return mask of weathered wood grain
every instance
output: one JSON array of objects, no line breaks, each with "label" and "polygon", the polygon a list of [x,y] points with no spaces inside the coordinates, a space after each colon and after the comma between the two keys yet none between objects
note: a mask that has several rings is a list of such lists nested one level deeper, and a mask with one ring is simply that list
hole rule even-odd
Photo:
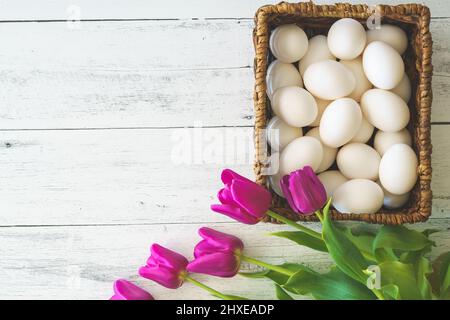
[{"label": "weathered wood grain", "polygon": [[[172,130],[124,130],[7,131],[1,134],[0,162],[3,169],[0,174],[0,200],[5,214],[0,215],[0,225],[30,224],[34,225],[59,224],[136,223],[157,222],[161,223],[219,221],[217,215],[209,214],[209,206],[220,186],[220,171],[225,164],[204,163],[203,159],[191,158],[196,163],[185,165],[175,165],[171,158],[172,146],[185,144],[185,140],[179,140]],[[253,149],[232,151],[233,144],[227,149],[221,149],[219,143],[219,152],[229,155],[240,151],[240,165],[228,164],[247,175],[251,173],[252,156],[243,157]],[[232,133],[235,130],[218,128],[199,131],[206,147],[211,137]],[[180,134],[187,134],[187,142],[194,141],[194,129],[175,131]],[[251,143],[251,128],[238,128],[237,131],[247,136]],[[193,143],[186,152],[206,151]]]},{"label": "weathered wood grain", "polygon": [[[158,242],[192,258],[192,248],[199,238],[195,233],[203,224],[168,224],[164,225],[69,227],[0,228],[0,271],[0,299],[108,299],[112,289],[112,282],[118,278],[126,278],[135,281],[153,293],[157,299],[200,299],[211,298],[208,294],[188,283],[179,290],[165,289],[137,276],[137,268],[145,263],[151,243]],[[267,232],[287,229],[283,226],[263,224],[252,226],[231,223],[227,224],[212,224],[213,228],[237,235],[243,239],[246,245],[245,254],[271,263],[302,262],[319,271],[325,271],[330,262],[328,255],[305,248],[301,248],[286,240],[266,236]],[[224,292],[261,299],[274,298],[273,289],[269,281],[252,281],[239,277],[232,279],[224,279],[200,276],[209,285]],[[432,236],[438,242],[432,257],[447,250],[450,244],[450,232],[442,232]],[[434,219],[426,226],[445,230],[450,227],[450,219]],[[254,266],[245,264],[243,270],[256,270]],[[416,225],[415,228],[423,229],[425,225]],[[317,229],[318,224],[312,226]]]},{"label": "weathered wood grain", "polygon": [[[202,299],[210,296],[189,285],[177,290],[166,290],[136,277],[136,269],[145,261],[150,243],[157,241],[189,255],[196,238],[192,236],[200,226],[211,223],[220,230],[235,233],[245,239],[248,254],[276,264],[292,259],[323,270],[330,262],[326,255],[299,249],[284,240],[261,237],[264,232],[285,228],[272,225],[242,226],[211,212],[209,208],[220,186],[219,173],[225,165],[251,177],[252,146],[234,150],[235,144],[225,143],[220,139],[232,130],[221,126],[247,126],[236,130],[246,137],[251,136],[253,75],[251,68],[253,57],[251,38],[253,13],[260,5],[276,1],[173,1],[169,7],[153,0],[129,0],[126,5],[118,0],[98,1],[2,0],[0,4],[0,152],[0,201],[2,208],[0,219],[0,298],[77,299],[103,299],[109,297],[113,280],[119,277],[129,278],[148,288],[159,299]],[[426,0],[436,18],[432,22],[435,75],[433,79],[434,99],[432,120],[437,123],[450,123],[447,101],[450,97],[450,63],[449,46],[450,8],[444,0]],[[447,180],[450,125],[434,125],[433,130],[433,219],[414,228],[437,227],[448,230],[450,226],[450,184]],[[175,165],[171,157],[176,136],[171,128],[198,125],[220,127],[203,130],[203,148],[192,144],[190,150],[205,157],[193,157],[195,164]],[[207,284],[229,293],[264,299],[273,298],[273,289],[267,281],[253,282],[240,278],[229,280],[207,278]],[[447,232],[433,235],[439,245],[435,254],[449,249],[450,239]],[[210,143],[227,146],[215,155]],[[201,133],[198,129],[185,129],[184,133],[191,137]],[[60,20],[60,22],[11,22],[18,20]],[[67,18],[99,21],[67,23]],[[143,19],[143,21],[100,21],[109,20]],[[238,161],[230,161],[229,155],[236,155]],[[191,18],[214,18],[205,21]]]},{"label": "weathered wood grain", "polygon": [[[212,21],[143,21],[85,22],[81,30],[69,30],[64,22],[48,23],[22,23],[0,24],[0,36],[7,45],[0,46],[0,129],[106,128],[115,127],[167,127],[192,126],[200,121],[206,126],[249,126],[253,124],[252,97],[253,84],[251,31],[253,22],[249,20],[216,20]],[[450,60],[448,31],[450,27],[450,19],[440,19],[433,22],[435,76],[433,80],[434,98],[432,122],[450,122],[447,105],[450,98]],[[156,45],[147,45],[150,40]]]},{"label": "weathered wood grain", "polygon": [[450,123],[449,107],[450,95],[450,76],[434,75],[432,79],[433,98],[432,109],[432,114],[431,121],[435,123]]},{"label": "weathered wood grain", "polygon": [[[253,159],[252,128],[221,128],[195,129],[175,130],[148,129],[132,130],[64,130],[10,131],[2,132],[0,139],[0,162],[2,166],[0,173],[0,200],[4,214],[0,215],[0,225],[56,225],[146,223],[181,223],[227,221],[220,216],[209,211],[209,205],[215,202],[216,193],[220,187],[219,175],[222,168],[229,167],[252,178],[251,164]],[[434,146],[433,161],[433,193],[438,202],[433,215],[437,217],[450,217],[450,183],[448,179],[450,143],[448,137],[450,133],[450,125],[433,125],[432,136]],[[186,159],[187,164],[176,164],[181,161],[179,155],[197,155]],[[233,135],[238,135],[239,144],[232,140]],[[214,150],[214,142],[219,148]]]},{"label": "weathered wood grain", "polygon": [[[62,0],[58,1],[44,0],[37,1],[17,0],[3,0],[0,4],[0,20],[54,20],[72,18],[75,12],[67,8],[74,5],[80,8],[81,19],[150,19],[207,18],[229,18],[244,17],[251,18],[259,6],[281,2],[277,0],[233,0],[222,2],[203,0],[197,0],[189,1],[189,5],[183,0],[173,0],[170,6],[163,5],[157,0],[136,0],[128,1],[126,6],[119,0],[99,0],[95,1],[83,0]],[[445,0],[424,0],[419,1],[429,6],[434,17],[450,17],[450,11]],[[339,2],[357,3],[366,3],[372,6],[381,2],[376,0],[348,0]],[[405,3],[404,0],[386,0],[382,3],[398,4]],[[340,1],[316,0],[315,4],[328,4]]]}]

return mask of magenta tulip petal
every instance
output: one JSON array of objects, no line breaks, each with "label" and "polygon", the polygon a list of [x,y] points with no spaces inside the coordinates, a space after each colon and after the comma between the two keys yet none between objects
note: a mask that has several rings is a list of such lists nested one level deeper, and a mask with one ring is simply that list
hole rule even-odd
[{"label": "magenta tulip petal", "polygon": [[280,186],[284,195],[290,206],[295,212],[302,214],[311,214],[323,207],[326,201],[326,193],[324,187],[310,166],[305,166],[303,169],[292,172],[291,174],[282,178],[280,182]]},{"label": "magenta tulip petal", "polygon": [[197,258],[203,255],[204,255],[216,252],[216,248],[207,241],[205,240],[201,240],[194,248],[194,258]]},{"label": "magenta tulip petal", "polygon": [[310,201],[312,196],[311,194],[312,190],[306,186],[309,184],[303,171],[299,170],[294,172],[290,176],[289,182],[290,184],[290,188],[292,192],[295,196],[293,196],[294,205],[301,213],[305,214],[309,214],[313,213],[312,205]]},{"label": "magenta tulip petal", "polygon": [[167,288],[174,289],[178,288],[182,285],[183,281],[179,273],[176,273],[169,269],[163,266],[156,268],[144,266],[139,269],[139,275],[143,277],[154,281]]},{"label": "magenta tulip petal", "polygon": [[139,273],[141,276],[154,281],[168,288],[176,288],[182,285],[183,281],[182,276],[185,272],[188,261],[185,257],[173,251],[156,244],[151,245],[151,255],[147,261],[147,265],[140,268]]},{"label": "magenta tulip petal", "polygon": [[325,205],[327,198],[326,191],[324,186],[318,178],[312,168],[308,166],[306,168],[305,166],[306,173],[312,185],[312,189],[315,191],[315,195],[317,198],[318,202],[324,202],[321,206]]},{"label": "magenta tulip petal", "polygon": [[229,253],[222,253],[218,252],[202,256],[196,259],[188,264],[187,269],[190,272],[199,273],[222,277],[232,277],[238,273],[240,264],[237,257],[233,254]]},{"label": "magenta tulip petal", "polygon": [[199,233],[201,237],[205,240],[200,241],[194,248],[194,257],[196,258],[211,253],[220,252],[235,253],[237,250],[242,251],[244,247],[242,241],[238,238],[234,236],[211,229],[211,228],[204,227],[199,229]]},{"label": "magenta tulip petal", "polygon": [[239,222],[246,224],[255,224],[259,222],[260,220],[250,215],[240,208],[231,205],[221,204],[223,205],[213,204],[215,205],[211,205],[211,210],[225,215]]},{"label": "magenta tulip petal", "polygon": [[230,169],[225,169],[222,171],[221,178],[222,182],[226,185],[231,184],[232,181],[234,180],[238,180],[252,182],[252,181],[238,174],[232,170]]},{"label": "magenta tulip petal", "polygon": [[240,175],[229,169],[222,170],[221,178],[225,186],[224,188],[219,191],[218,198],[222,205],[212,205],[211,209],[217,212],[228,216],[240,222],[248,224],[256,224],[264,217],[271,204],[271,193],[263,187]]},{"label": "magenta tulip petal", "polygon": [[322,208],[325,203],[327,198],[325,188],[316,175],[311,167],[305,166],[303,169],[292,172],[289,176],[284,176],[280,183],[283,192],[291,208],[298,213],[307,214],[311,214]]},{"label": "magenta tulip petal", "polygon": [[163,247],[157,244],[153,244],[151,247],[151,256],[148,260],[147,264],[150,266],[160,266],[158,265],[166,266],[170,268],[179,269],[184,269],[188,263],[188,260],[183,256],[173,251]]},{"label": "magenta tulip petal", "polygon": [[113,295],[109,300],[152,300],[154,299],[151,294],[139,287],[128,281],[123,279],[119,279],[114,282],[114,291],[115,295]]},{"label": "magenta tulip petal", "polygon": [[244,246],[242,241],[238,237],[225,233],[206,227],[201,227],[198,232],[201,237],[206,240],[217,248],[221,248],[224,250],[233,251],[237,249],[241,249],[242,250]]},{"label": "magenta tulip petal", "polygon": [[243,242],[238,238],[232,235],[228,234],[206,227],[202,227],[198,231],[203,240],[198,243],[195,248],[194,251],[195,260],[189,263],[187,267],[187,271],[213,275],[223,277],[232,277],[238,272],[240,265],[240,261],[239,257],[244,247]]},{"label": "magenta tulip petal", "polygon": [[297,208],[294,202],[289,186],[289,175],[284,175],[280,181],[280,186],[285,197],[289,205],[295,212],[300,213]]},{"label": "magenta tulip petal", "polygon": [[224,204],[230,205],[237,206],[236,202],[233,199],[233,197],[230,190],[229,189],[227,185],[226,187],[220,190],[218,194],[218,198],[221,203]]},{"label": "magenta tulip petal", "polygon": [[260,219],[264,217],[271,204],[271,195],[269,191],[253,182],[249,181],[238,180],[234,180],[231,185],[231,193],[235,201],[244,209],[250,214],[255,217]]}]

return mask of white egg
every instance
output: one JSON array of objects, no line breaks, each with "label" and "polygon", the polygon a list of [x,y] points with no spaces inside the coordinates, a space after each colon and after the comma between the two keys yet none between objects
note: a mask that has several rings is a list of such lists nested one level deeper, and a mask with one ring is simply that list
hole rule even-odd
[{"label": "white egg", "polygon": [[368,145],[361,143],[349,143],[341,148],[338,153],[336,158],[337,166],[343,175],[350,179],[361,179],[378,180],[379,168],[381,158],[377,151]]},{"label": "white egg", "polygon": [[363,117],[359,129],[355,136],[349,141],[352,142],[356,142],[365,143],[370,139],[372,135],[374,130],[374,126],[367,121],[363,115]]},{"label": "white egg", "polygon": [[402,79],[404,74],[404,63],[398,52],[387,44],[380,41],[374,41],[367,46],[363,54],[363,67],[366,76],[371,83],[378,88],[387,90],[392,89],[398,85]]},{"label": "white egg", "polygon": [[336,57],[343,60],[350,60],[354,59],[362,53],[366,44],[366,33],[362,24],[355,20],[350,18],[344,18],[338,20],[330,27],[327,40],[330,51]]},{"label": "white egg", "polygon": [[385,189],[383,187],[379,181],[377,181],[377,184],[382,188],[384,195],[383,206],[388,209],[395,209],[400,208],[406,204],[409,199],[410,195],[410,192],[400,195],[396,195],[389,192]]},{"label": "white egg", "polygon": [[349,95],[354,89],[356,85],[356,79],[352,72],[342,64],[333,60],[324,60],[324,61],[313,63],[307,68],[304,74],[304,85],[314,96],[324,100],[334,100]]},{"label": "white egg", "polygon": [[389,91],[380,89],[370,89],[361,97],[361,107],[365,118],[378,129],[389,132],[393,132],[401,130],[406,127],[410,119],[410,113],[407,104],[397,95]]},{"label": "white egg", "polygon": [[329,59],[332,60],[336,60],[329,50],[327,42],[327,37],[323,35],[316,35],[309,40],[309,44],[308,49],[305,55],[299,62],[299,73],[303,76],[308,66],[314,63]]},{"label": "white egg", "polygon": [[406,34],[402,29],[395,25],[383,24],[377,28],[366,31],[367,37],[367,42],[368,44],[375,41],[381,41],[386,43],[396,50],[400,55],[404,53],[406,49],[408,44],[408,40]]},{"label": "white egg", "polygon": [[302,88],[294,86],[284,87],[279,89],[274,93],[272,101],[272,108],[279,117],[290,126],[299,127],[309,126],[316,118],[318,113],[317,103],[313,96],[309,92]]},{"label": "white egg", "polygon": [[384,196],[383,205],[388,209],[395,209],[403,207],[408,201],[410,196],[410,192],[400,195],[395,195],[385,190],[384,191]]},{"label": "white egg", "polygon": [[411,83],[409,78],[406,73],[405,73],[402,79],[398,85],[394,88],[390,90],[392,92],[396,94],[402,98],[406,103],[408,103],[411,97]]},{"label": "white egg", "polygon": [[315,127],[319,126],[322,115],[326,108],[331,102],[332,101],[327,100],[323,100],[315,97],[318,109],[318,113],[315,120],[309,125]]},{"label": "white egg", "polygon": [[290,126],[283,121],[279,118],[275,116],[271,119],[267,125],[266,130],[266,138],[269,144],[273,150],[277,151],[281,150],[288,144],[295,139],[299,137],[303,136],[302,128],[294,127]]},{"label": "white egg", "polygon": [[358,102],[359,102],[362,95],[368,90],[372,88],[372,84],[367,78],[364,72],[362,64],[362,57],[359,57],[353,60],[343,60],[339,62],[347,67],[353,74],[356,80],[355,88],[348,97],[353,99]]},{"label": "white egg", "polygon": [[357,102],[349,98],[341,98],[330,103],[323,113],[319,128],[321,140],[325,145],[336,148],[341,146],[350,141],[357,133],[360,127],[362,119],[362,115],[360,107]]},{"label": "white egg", "polygon": [[303,87],[303,82],[301,77],[298,71],[294,65],[289,63],[285,63],[275,60],[269,66],[267,70],[266,82],[267,84],[267,94],[270,100],[272,98],[273,94],[277,89],[288,86],[296,86]]},{"label": "white egg", "polygon": [[383,204],[383,200],[384,196],[381,187],[373,181],[365,179],[354,179],[344,183],[334,190],[332,204],[335,209],[342,213],[348,213],[361,214],[366,213],[370,214],[375,213],[380,210]]},{"label": "white egg", "polygon": [[374,138],[374,147],[378,152],[382,157],[386,151],[392,146],[399,143],[405,144],[411,147],[412,141],[411,135],[406,128],[396,132],[385,132],[380,130],[376,134]]},{"label": "white egg", "polygon": [[308,39],[305,33],[301,28],[294,24],[288,24],[277,27],[272,33],[269,42],[270,48],[273,54],[276,58],[282,62],[288,63],[292,63],[297,61],[301,59],[305,54],[308,48]]},{"label": "white egg", "polygon": [[332,196],[335,189],[344,183],[348,181],[348,179],[337,170],[330,170],[320,173],[318,176],[319,179],[324,186],[327,194],[327,198]]},{"label": "white egg", "polygon": [[269,184],[273,191],[279,196],[284,198],[284,195],[281,189],[280,182],[282,176],[279,173],[268,177]]},{"label": "white egg", "polygon": [[327,146],[323,144],[320,138],[319,128],[315,127],[307,132],[305,136],[308,136],[313,137],[317,139],[321,142],[323,150],[323,157],[321,163],[319,167],[316,171],[318,172],[322,172],[326,170],[330,167],[331,167],[335,160],[337,155],[338,149]]},{"label": "white egg", "polygon": [[321,163],[323,155],[323,149],[321,143],[316,139],[312,137],[301,137],[294,140],[283,149],[280,156],[280,174],[283,176],[290,173],[294,171],[302,168],[307,165],[311,166],[315,171],[318,169]]},{"label": "white egg", "polygon": [[280,28],[276,28],[271,32],[269,40],[269,46],[270,50],[275,57],[277,57],[279,55],[277,51],[276,53],[276,48],[274,44],[274,41],[278,32],[279,32]]},{"label": "white egg", "polygon": [[412,190],[417,180],[418,174],[418,162],[417,157],[412,148],[405,144],[395,144],[388,149],[384,154],[381,160],[379,170],[379,176],[382,186],[390,193],[398,195],[404,194]]}]

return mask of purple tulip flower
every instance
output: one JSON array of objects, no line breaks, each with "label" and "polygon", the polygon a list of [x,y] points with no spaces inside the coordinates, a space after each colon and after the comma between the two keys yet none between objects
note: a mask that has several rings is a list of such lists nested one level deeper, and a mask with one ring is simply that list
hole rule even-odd
[{"label": "purple tulip flower", "polygon": [[199,229],[199,235],[204,239],[196,245],[194,252],[194,260],[188,264],[187,269],[190,272],[199,273],[222,277],[233,277],[239,271],[240,265],[240,255],[244,247],[243,242],[238,238],[234,236],[211,229],[211,228],[204,227]]},{"label": "purple tulip flower", "polygon": [[221,204],[215,204],[211,206],[211,209],[216,212],[226,215],[233,219],[246,224],[256,224],[264,217],[271,204],[271,193],[263,187],[252,181],[240,175],[229,169],[222,170],[221,179],[225,186],[224,188],[219,191],[218,198]]},{"label": "purple tulip flower", "polygon": [[168,288],[175,289],[182,285],[186,274],[186,268],[188,261],[185,257],[173,251],[156,244],[151,245],[151,256],[147,259],[147,264],[139,269],[139,274],[143,277],[154,281]]},{"label": "purple tulip flower", "polygon": [[115,280],[113,288],[114,290],[114,295],[109,300],[154,300],[153,296],[149,293],[141,288],[128,281],[124,279]]},{"label": "purple tulip flower", "polygon": [[304,168],[293,172],[288,175],[286,175],[281,179],[280,184],[282,190],[291,208],[296,212],[300,214],[309,215],[322,208],[325,204],[327,200],[326,190],[310,166],[305,166]]}]

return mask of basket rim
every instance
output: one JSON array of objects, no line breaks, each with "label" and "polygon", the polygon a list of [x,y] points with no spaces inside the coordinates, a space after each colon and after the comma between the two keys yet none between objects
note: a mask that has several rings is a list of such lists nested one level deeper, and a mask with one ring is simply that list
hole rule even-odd
[{"label": "basket rim", "polygon": [[[417,25],[418,33],[415,40],[420,42],[421,57],[416,60],[416,68],[418,75],[417,93],[416,98],[417,109],[421,110],[417,117],[419,141],[418,146],[419,165],[418,169],[419,175],[418,182],[420,187],[417,207],[417,211],[410,213],[392,211],[391,213],[357,214],[343,214],[333,210],[332,215],[333,220],[343,220],[362,221],[370,223],[396,225],[407,223],[413,223],[426,221],[432,213],[431,169],[431,112],[432,92],[431,87],[432,65],[431,59],[432,51],[432,40],[429,28],[430,22],[430,11],[427,6],[420,4],[381,5],[371,6],[364,4],[337,3],[333,5],[317,5],[310,1],[297,3],[282,2],[272,5],[264,5],[256,11],[254,19],[253,41],[255,50],[254,67],[255,82],[253,99],[255,116],[254,135],[255,153],[254,170],[257,183],[266,186],[266,176],[262,175],[261,169],[264,161],[260,157],[264,142],[260,141],[261,135],[258,130],[265,129],[267,123],[266,114],[267,103],[266,88],[266,77],[268,49],[268,42],[270,34],[269,18],[274,16],[293,15],[311,18],[341,18],[345,17],[367,19],[376,10],[383,17],[399,20],[401,18]],[[292,210],[274,206],[272,210],[296,220],[309,221],[318,221],[315,215],[308,216],[295,214]]]}]

